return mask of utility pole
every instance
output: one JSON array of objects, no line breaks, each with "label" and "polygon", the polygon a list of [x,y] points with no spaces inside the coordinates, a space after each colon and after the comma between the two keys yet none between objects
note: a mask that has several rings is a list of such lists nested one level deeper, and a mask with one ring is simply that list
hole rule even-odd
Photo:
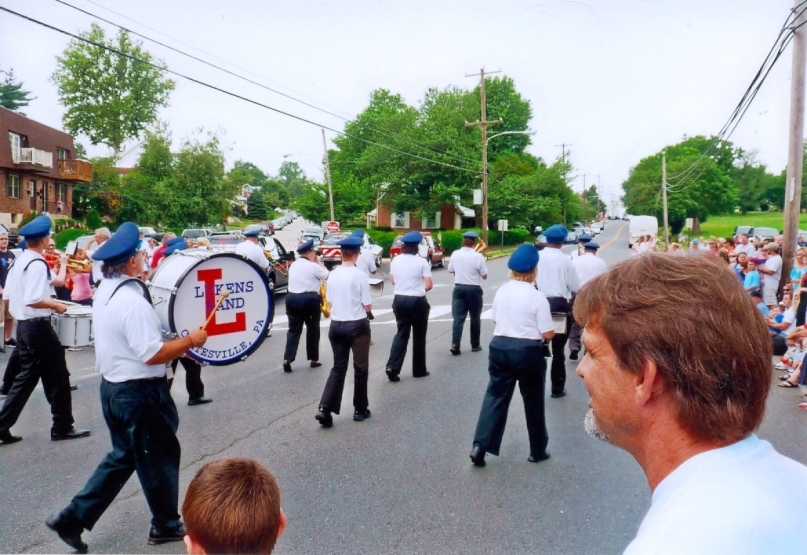
[{"label": "utility pole", "polygon": [[[779,288],[790,281],[790,274],[797,244],[802,183],[805,94],[805,66],[807,62],[807,42],[803,25],[807,17],[803,8],[800,15],[795,20],[792,25],[795,30],[792,45],[793,51],[792,60],[791,95],[788,158],[786,175],[784,233],[782,260],[783,265]],[[794,10],[798,11],[803,0],[795,0]]]},{"label": "utility pole", "polygon": [[328,185],[329,198],[330,214],[330,220],[335,222],[335,217],[333,195],[331,176],[329,168],[329,159],[324,129],[322,129],[323,144],[324,150],[325,172]]},{"label": "utility pole", "polygon": [[[476,76],[480,76],[481,120],[472,123],[466,122],[466,126],[479,126],[481,131],[482,153],[482,193],[483,197],[482,214],[482,222],[483,240],[487,245],[488,241],[488,189],[487,166],[487,127],[491,125],[504,123],[501,119],[488,121],[486,115],[485,72],[483,67],[478,74],[466,74],[466,77]],[[501,71],[487,72],[487,74],[499,73]]]},{"label": "utility pole", "polygon": [[669,251],[669,237],[668,214],[667,192],[666,171],[666,154],[662,152],[662,182],[663,204],[664,231],[665,233],[665,250]]},{"label": "utility pole", "polygon": [[[559,145],[554,146],[562,148],[562,161],[565,165],[566,153],[566,146],[574,146],[570,144],[563,143]],[[567,224],[566,209],[566,200],[562,198],[563,218],[563,225],[566,226]],[[564,173],[564,182],[568,187],[567,177],[567,173]],[[584,191],[585,189],[585,173],[584,175]]]}]

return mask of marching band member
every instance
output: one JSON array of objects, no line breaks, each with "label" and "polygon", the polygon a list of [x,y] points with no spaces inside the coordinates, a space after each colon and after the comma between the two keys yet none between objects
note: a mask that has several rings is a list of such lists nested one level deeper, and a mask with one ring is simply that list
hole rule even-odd
[{"label": "marching band member", "polygon": [[[581,287],[593,278],[606,272],[607,268],[606,262],[597,256],[598,244],[592,241],[585,244],[584,254],[573,259],[573,264],[578,276]],[[581,345],[582,328],[572,316],[569,337],[570,360],[577,360]],[[573,310],[574,300],[569,310]]]},{"label": "marching band member", "polygon": [[236,246],[235,253],[236,254],[256,263],[265,273],[269,267],[269,262],[263,250],[258,242],[258,237],[260,233],[260,229],[253,229],[244,233],[245,240],[240,243]]},{"label": "marching band member", "polygon": [[426,366],[426,339],[430,307],[426,299],[426,293],[433,288],[433,283],[430,265],[427,260],[418,255],[418,247],[423,237],[419,231],[411,231],[402,237],[402,255],[394,258],[390,264],[390,281],[394,287],[394,298],[392,306],[397,325],[397,332],[393,340],[385,372],[391,382],[398,382],[407,349],[407,345],[411,331],[413,350],[412,361],[414,378],[429,376]]},{"label": "marching band member", "polygon": [[101,261],[104,278],[96,293],[93,315],[96,339],[96,368],[102,377],[100,389],[102,410],[109,429],[113,448],[98,466],[82,491],[75,495],[68,506],[49,517],[46,523],[65,543],[85,554],[88,546],[80,538],[84,530],[90,531],[135,471],[153,515],[147,543],[153,545],[183,540],[185,531],[178,512],[178,487],[180,447],[176,434],[179,418],[166,380],[166,364],[207,341],[207,332],[196,328],[187,336],[171,341],[164,341],[159,321],[143,284],[137,277],[141,276],[145,262],[144,252],[138,249],[138,227],[128,221],[96,252],[94,258]]},{"label": "marching band member", "polygon": [[333,425],[332,413],[339,414],[346,373],[351,349],[353,353],[354,371],[354,421],[362,421],[371,416],[368,406],[367,387],[369,364],[370,326],[367,314],[372,309],[368,279],[355,265],[363,243],[359,238],[349,237],[340,242],[343,263],[330,272],[327,283],[327,300],[331,308],[331,324],[329,330],[329,336],[334,356],[334,364],[325,386],[316,418],[322,426],[328,428]]},{"label": "marching band member", "polygon": [[161,245],[154,250],[151,260],[151,266],[152,270],[156,269],[164,255],[164,251],[171,246],[181,241],[184,242],[184,238],[180,237],[179,238],[172,232],[166,232],[163,237]]},{"label": "marching band member", "polygon": [[592,237],[587,234],[583,234],[578,238],[578,242],[577,247],[570,255],[573,260],[585,253],[585,246],[588,242],[592,240]]},{"label": "marching band member", "polygon": [[463,246],[458,250],[452,253],[448,268],[448,272],[455,274],[455,285],[452,297],[452,315],[454,320],[452,331],[452,343],[450,351],[453,355],[459,355],[463,328],[466,317],[470,314],[470,330],[472,351],[477,352],[482,350],[480,342],[481,326],[481,315],[483,303],[483,293],[481,285],[482,280],[486,280],[488,274],[484,256],[474,250],[478,235],[473,230],[463,233]]},{"label": "marching band member", "polygon": [[494,335],[489,347],[489,382],[482,404],[470,457],[473,464],[479,467],[485,466],[485,453],[489,452],[498,456],[505,428],[510,403],[517,381],[522,395],[530,445],[529,462],[538,462],[548,459],[550,455],[546,450],[548,439],[544,410],[546,361],[542,354],[543,339],[551,339],[555,333],[549,304],[545,296],[533,287],[540,255],[533,245],[523,244],[509,258],[510,280],[499,288],[494,299],[492,313],[495,326]]},{"label": "marching band member", "polygon": [[570,258],[561,251],[564,241],[569,233],[563,225],[557,224],[549,227],[544,233],[548,243],[542,252],[538,266],[538,275],[537,280],[538,288],[547,298],[552,313],[566,314],[567,333],[560,334],[556,333],[551,341],[552,362],[551,367],[551,397],[558,398],[566,396],[565,387],[566,376],[564,351],[568,336],[568,329],[571,323],[570,306],[570,300],[572,296],[579,288],[579,278]]},{"label": "marching band member", "polygon": [[[17,322],[17,347],[19,359],[19,371],[16,375],[0,412],[0,443],[15,443],[23,438],[11,434],[10,429],[16,422],[35,387],[41,378],[46,397],[51,406],[52,418],[51,437],[53,441],[81,438],[90,435],[90,430],[78,430],[73,427],[72,402],[69,379],[64,350],[51,324],[51,312],[64,313],[68,308],[56,299],[52,284],[58,280],[51,277],[49,268],[42,255],[48,243],[51,227],[50,217],[42,215],[19,229],[18,234],[26,238],[27,248],[18,258],[9,273],[4,294],[9,300],[9,310]],[[66,264],[66,255],[62,261],[59,277],[63,283]]]},{"label": "marching band member", "polygon": [[[376,273],[377,267],[375,260],[369,247],[362,246],[360,255],[356,263],[356,267],[363,271],[368,277],[368,278]],[[361,239],[364,244],[365,231],[362,229],[356,229],[351,236]]]},{"label": "marching band member", "polygon": [[329,272],[319,264],[312,240],[308,240],[297,248],[298,258],[289,266],[288,293],[286,297],[286,311],[289,325],[284,356],[283,367],[285,372],[292,372],[291,363],[295,360],[303,327],[306,326],[306,354],[312,368],[321,366],[319,354],[321,304],[320,291],[321,283],[329,278]]}]

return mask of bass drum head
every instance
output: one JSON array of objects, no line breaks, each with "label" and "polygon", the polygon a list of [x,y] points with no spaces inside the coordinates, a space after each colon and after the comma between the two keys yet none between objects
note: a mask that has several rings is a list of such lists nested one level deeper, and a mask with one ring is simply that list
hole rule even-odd
[{"label": "bass drum head", "polygon": [[208,256],[198,256],[195,263],[187,268],[176,284],[168,308],[170,330],[180,337],[187,336],[191,330],[201,328],[211,313],[220,294],[225,290],[229,292],[207,328],[208,338],[204,346],[189,350],[188,354],[198,361],[215,365],[229,365],[243,360],[258,348],[265,339],[272,312],[272,299],[265,273],[254,263],[237,255],[228,253],[212,253]]}]

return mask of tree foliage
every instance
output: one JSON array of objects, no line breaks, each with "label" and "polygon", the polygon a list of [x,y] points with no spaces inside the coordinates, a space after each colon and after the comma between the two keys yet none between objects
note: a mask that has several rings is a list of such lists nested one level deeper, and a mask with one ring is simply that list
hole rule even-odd
[{"label": "tree foliage", "polygon": [[[148,64],[164,65],[142,48],[142,43],[132,41],[128,33],[121,29],[115,38],[107,39],[102,28],[94,23],[90,30],[81,33],[81,37],[95,44],[77,40],[71,41],[61,56],[57,56],[57,68],[51,78],[57,86],[60,101],[66,108],[63,118],[64,128],[72,134],[86,133],[93,145],[104,144],[112,150],[112,156],[117,157],[126,142],[141,135],[144,130],[156,121],[158,108],[167,105],[169,95],[175,85],[173,81],[164,77],[162,71]],[[121,52],[124,56],[96,45],[96,44]]]},{"label": "tree foliage", "polygon": [[5,73],[5,79],[0,85],[0,106],[16,112],[21,108],[29,105],[30,101],[36,98],[31,96],[31,92],[23,89],[23,83],[19,82],[15,79],[13,69],[6,71],[0,70],[0,73]]}]

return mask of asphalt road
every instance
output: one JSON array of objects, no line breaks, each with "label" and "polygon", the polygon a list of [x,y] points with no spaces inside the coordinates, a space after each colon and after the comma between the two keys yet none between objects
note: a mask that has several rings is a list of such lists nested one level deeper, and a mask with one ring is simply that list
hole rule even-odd
[{"label": "asphalt road", "polygon": [[[281,367],[286,332],[281,295],[273,335],[246,362],[226,367],[205,367],[203,376],[212,404],[188,408],[181,369],[173,389],[181,420],[179,432],[182,449],[180,496],[201,464],[230,455],[255,457],[275,473],[281,486],[288,527],[275,552],[281,553],[620,553],[634,535],[649,504],[649,491],[639,466],[626,453],[588,437],[581,426],[589,398],[581,381],[574,376],[575,362],[568,362],[567,398],[546,400],[551,459],[538,465],[527,463],[528,445],[522,405],[515,394],[500,457],[489,457],[485,469],[474,468],[467,457],[487,379],[487,346],[494,326],[486,314],[482,324],[484,352],[471,354],[467,326],[460,357],[449,354],[451,274],[435,268],[427,358],[431,376],[414,381],[408,357],[400,383],[391,384],[383,371],[395,329],[391,309],[391,287],[375,299],[369,394],[372,418],[362,423],[352,422],[352,384],[346,386],[342,412],[332,429],[322,429],[313,418],[332,359],[324,328],[320,369],[307,368],[302,345],[293,374],[284,374]],[[92,350],[67,354],[77,391],[72,395],[77,426],[92,429],[91,438],[55,443],[49,441],[50,413],[40,387],[35,391],[13,432],[26,438],[20,443],[0,448],[0,552],[62,553],[67,548],[42,523],[51,512],[65,505],[82,486],[110,446],[98,399],[98,383]],[[152,548],[145,543],[151,517],[135,476],[92,531],[83,535],[93,553],[184,553],[181,542]],[[780,452],[806,463],[807,413],[796,408],[802,392],[773,388],[761,437],[769,439]],[[610,265],[628,256],[626,223],[612,221],[600,237],[601,255]],[[485,311],[489,310],[496,289],[506,280],[506,258],[489,261],[490,277],[485,284]],[[292,241],[295,227],[278,234],[283,242]],[[738,331],[730,341],[742,341],[742,329]]]}]

